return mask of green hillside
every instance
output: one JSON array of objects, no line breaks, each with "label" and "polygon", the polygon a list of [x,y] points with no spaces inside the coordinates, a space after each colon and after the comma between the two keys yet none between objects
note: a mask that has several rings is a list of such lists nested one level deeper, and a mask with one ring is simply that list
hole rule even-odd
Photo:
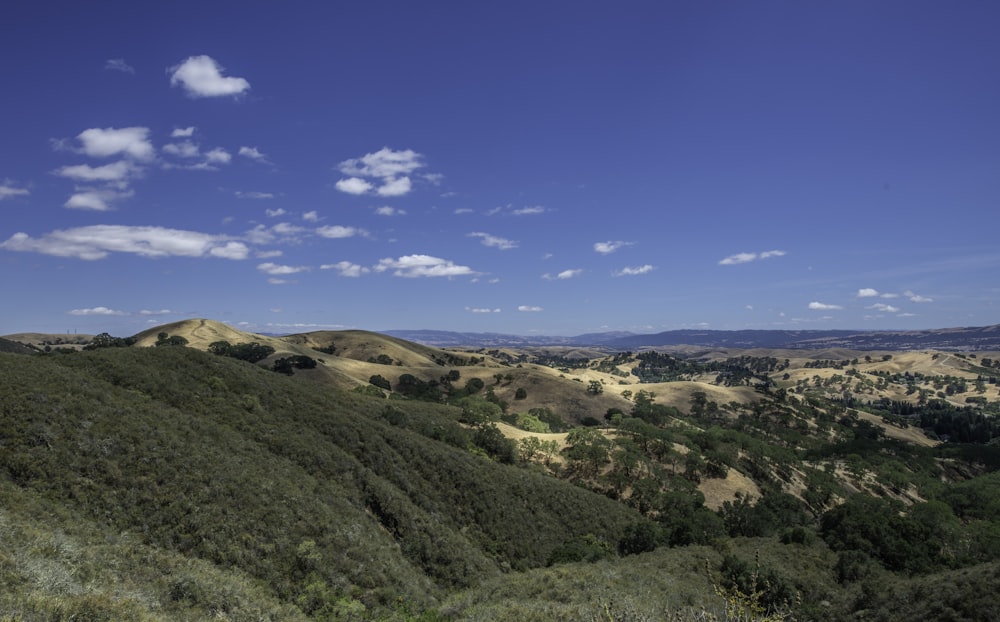
[{"label": "green hillside", "polygon": [[[102,567],[83,577],[69,561],[66,595],[21,570],[8,555],[5,571],[7,609],[33,611],[42,596],[55,596],[51,608],[70,607],[82,593],[95,602],[168,617],[211,609],[215,593],[244,591],[226,606],[255,611],[294,606],[309,615],[347,606],[377,610],[403,603],[417,610],[435,606],[443,595],[507,571],[543,566],[557,546],[588,534],[609,542],[617,542],[623,527],[640,519],[633,510],[580,488],[528,470],[504,465],[384,421],[384,401],[331,389],[188,348],[112,348],[69,355],[38,357],[3,355],[0,360],[3,394],[0,466],[3,470],[5,524],[16,530],[39,530],[31,515],[40,511],[52,533],[64,533],[74,548],[102,547],[101,555],[155,555],[161,567],[134,597],[117,602],[118,580]],[[408,409],[416,419],[432,411],[441,426],[458,427],[452,410],[413,402]],[[58,566],[60,550],[49,556],[35,548],[24,553]],[[194,574],[187,580],[176,566],[182,564]],[[112,540],[121,551],[106,550]]]},{"label": "green hillside", "polygon": [[[919,356],[850,361],[789,361],[771,356],[676,358],[659,354],[619,355],[576,363],[566,358],[503,370],[428,363],[442,382],[432,385],[406,374],[420,365],[379,365],[400,375],[384,393],[372,383],[347,390],[316,380],[312,369],[255,364],[156,337],[162,347],[126,347],[131,341],[105,337],[97,349],[25,355],[0,352],[0,620],[566,620],[987,620],[1000,618],[1000,607],[990,596],[1000,585],[1000,437],[993,358]],[[555,435],[548,426],[573,424],[539,408],[524,412],[514,390],[529,384],[530,374],[548,374],[559,395],[591,401],[618,390],[605,417]],[[379,343],[372,335],[337,335],[338,353]],[[444,356],[394,340],[392,358]],[[532,394],[546,393],[540,381],[528,387]],[[622,369],[635,369],[625,385]]]}]

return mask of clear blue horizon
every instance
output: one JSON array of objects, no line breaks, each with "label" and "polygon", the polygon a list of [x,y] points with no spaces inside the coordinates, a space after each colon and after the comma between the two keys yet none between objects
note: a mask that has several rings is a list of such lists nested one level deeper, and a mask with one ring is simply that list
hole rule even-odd
[{"label": "clear blue horizon", "polygon": [[4,149],[0,153],[0,335],[21,332],[131,333],[191,317],[213,318],[245,330],[284,333],[354,328],[377,331],[422,329],[564,336],[610,331],[789,329],[909,330],[998,324],[1000,188],[1000,4],[983,1],[952,3],[895,1],[832,3],[568,2],[172,3],[168,5],[45,3],[7,7],[0,31]]}]

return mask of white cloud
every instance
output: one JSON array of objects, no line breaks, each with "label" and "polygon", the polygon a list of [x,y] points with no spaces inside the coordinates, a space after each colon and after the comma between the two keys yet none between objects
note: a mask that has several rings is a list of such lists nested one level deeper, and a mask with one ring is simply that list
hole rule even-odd
[{"label": "white cloud", "polygon": [[839,310],[844,308],[838,305],[833,304],[829,304],[815,301],[809,303],[808,308],[812,310]]},{"label": "white cloud", "polygon": [[758,260],[762,260],[774,257],[784,256],[787,252],[780,250],[772,250],[759,253],[751,252],[738,253],[727,257],[719,261],[719,265],[733,265],[747,263]]},{"label": "white cloud", "polygon": [[208,254],[214,257],[236,260],[241,260],[246,258],[249,254],[249,250],[246,245],[241,242],[229,241],[222,245],[210,248]]},{"label": "white cloud", "polygon": [[333,225],[316,228],[316,233],[325,238],[336,239],[353,237],[357,235],[363,235],[365,231],[354,227],[335,225]]},{"label": "white cloud", "polygon": [[326,264],[319,267],[324,270],[337,270],[340,276],[356,278],[370,272],[370,269],[366,267],[346,261],[341,261],[334,264]]},{"label": "white cloud", "polygon": [[206,162],[210,164],[228,164],[232,158],[231,154],[224,149],[220,147],[211,150],[205,154]]},{"label": "white cloud", "polygon": [[205,97],[238,96],[251,88],[249,82],[243,78],[223,76],[224,68],[208,55],[190,56],[178,65],[170,68],[171,76],[171,86],[181,85],[190,97]]},{"label": "white cloud", "polygon": [[375,193],[381,196],[401,196],[409,193],[412,189],[412,183],[409,175],[426,165],[422,162],[423,155],[411,150],[394,151],[386,147],[379,151],[343,161],[337,166],[341,173],[350,176],[335,183],[337,189],[346,193],[359,195],[369,192],[377,186],[373,182],[379,183]]},{"label": "white cloud", "polygon": [[179,312],[167,309],[161,309],[159,310],[140,310],[137,314],[144,316],[154,316],[169,315],[178,314]]},{"label": "white cloud", "polygon": [[558,273],[554,276],[548,273],[544,274],[541,278],[548,280],[564,280],[576,277],[583,273],[583,269],[568,269]]},{"label": "white cloud", "polygon": [[507,239],[482,232],[474,232],[468,234],[468,237],[475,237],[480,238],[483,245],[497,248],[501,250],[509,250],[517,247],[517,242],[512,240]]},{"label": "white cloud", "polygon": [[373,188],[372,184],[358,177],[350,177],[350,178],[338,180],[335,185],[336,189],[342,192],[355,195],[361,195],[367,193]]},{"label": "white cloud", "polygon": [[264,251],[260,251],[255,253],[255,257],[261,259],[266,259],[270,258],[279,257],[283,255],[283,251],[274,249],[276,250]]},{"label": "white cloud", "polygon": [[104,69],[118,71],[124,73],[135,74],[135,68],[126,63],[124,59],[120,58],[116,59],[109,59],[105,61]]},{"label": "white cloud", "polygon": [[918,303],[933,302],[933,298],[926,297],[915,293],[910,290],[908,290],[903,293],[904,296],[908,297],[911,302]]},{"label": "white cloud", "polygon": [[22,196],[30,194],[27,189],[19,188],[15,187],[8,182],[0,185],[0,201],[11,197]]},{"label": "white cloud", "polygon": [[154,258],[177,256],[186,257],[197,257],[212,256],[233,259],[244,259],[250,251],[244,243],[233,241],[227,237],[191,231],[152,226],[96,225],[53,231],[35,239],[23,232],[16,233],[0,244],[0,248],[13,251],[36,252],[48,255],[93,260],[101,259],[112,253],[127,253]]},{"label": "white cloud", "polygon": [[757,253],[739,253],[727,257],[719,261],[719,265],[732,265],[751,262],[757,258]]},{"label": "white cloud", "polygon": [[84,189],[79,190],[70,197],[64,205],[65,208],[99,211],[107,211],[112,209],[112,202],[119,199],[131,197],[134,193],[130,191],[126,192],[122,192],[106,189]]},{"label": "white cloud", "polygon": [[374,269],[378,272],[393,270],[393,275],[407,278],[426,277],[448,277],[472,275],[478,274],[469,267],[455,264],[451,261],[427,255],[416,254],[401,257],[397,259],[387,258],[381,259]]},{"label": "white cloud", "polygon": [[399,209],[389,206],[383,206],[374,209],[375,215],[386,216],[404,215],[407,213],[403,210]]},{"label": "white cloud", "polygon": [[302,215],[302,219],[308,222],[312,222],[314,223],[319,221],[320,219],[317,211],[313,210],[305,213]]},{"label": "white cloud", "polygon": [[872,305],[865,308],[874,309],[882,312],[891,313],[895,313],[901,310],[900,309],[891,305],[886,304],[882,303],[876,303]]},{"label": "white cloud", "polygon": [[500,313],[502,309],[498,308],[485,308],[469,307],[465,307],[465,311],[473,313]]},{"label": "white cloud", "polygon": [[91,128],[83,131],[77,137],[82,144],[83,153],[92,157],[108,157],[122,154],[137,160],[151,160],[155,155],[155,150],[148,138],[149,129],[144,127],[129,127],[125,128]]},{"label": "white cloud", "polygon": [[545,213],[547,209],[541,206],[528,206],[511,211],[511,214],[516,216],[527,215],[533,215]]},{"label": "white cloud", "polygon": [[185,128],[175,128],[171,133],[171,138],[187,138],[192,136],[196,130],[196,128],[192,126]]},{"label": "white cloud", "polygon": [[238,198],[251,199],[272,199],[275,195],[272,193],[253,191],[236,191],[235,194]]},{"label": "white cloud", "polygon": [[411,150],[394,151],[385,147],[379,151],[357,158],[345,160],[338,167],[341,172],[347,175],[359,177],[370,177],[384,179],[390,179],[408,175],[414,171],[425,166],[422,162],[422,155]]},{"label": "white cloud", "polygon": [[131,163],[125,160],[95,167],[86,164],[65,166],[53,172],[57,175],[79,181],[94,182],[98,181],[107,182],[122,182],[131,174],[137,171]]},{"label": "white cloud", "polygon": [[272,231],[280,235],[284,235],[288,236],[295,235],[304,231],[304,228],[287,222],[282,222],[271,227]]},{"label": "white cloud", "polygon": [[653,265],[647,264],[644,265],[633,267],[628,266],[617,272],[612,272],[613,276],[629,276],[646,274],[655,269]]},{"label": "white cloud", "polygon": [[181,158],[192,158],[200,156],[200,150],[197,145],[189,141],[182,141],[177,143],[168,143],[161,148],[163,152]]},{"label": "white cloud", "polygon": [[267,157],[255,147],[241,146],[238,151],[238,155],[257,161],[263,162],[267,162]]},{"label": "white cloud", "polygon": [[474,213],[474,210],[470,208],[457,208],[452,212],[457,215],[464,214]]},{"label": "white cloud", "polygon": [[257,269],[260,271],[272,276],[287,275],[307,271],[310,269],[304,266],[294,266],[282,265],[269,262],[258,264]]},{"label": "white cloud", "polygon": [[403,196],[411,191],[412,185],[409,177],[400,177],[402,178],[392,179],[379,186],[376,192],[379,196],[388,197]]},{"label": "white cloud", "polygon": [[121,316],[128,315],[128,313],[123,311],[115,310],[102,306],[79,309],[74,309],[67,312],[69,315],[84,316],[98,315],[103,316]]},{"label": "white cloud", "polygon": [[607,241],[605,242],[599,242],[594,244],[593,247],[596,252],[603,254],[610,254],[625,246],[631,245],[634,243],[622,241]]},{"label": "white cloud", "polygon": [[543,308],[539,306],[520,305],[518,307],[518,311],[523,312],[542,312]]},{"label": "white cloud", "polygon": [[862,288],[858,290],[857,295],[858,298],[875,297],[879,295],[879,293],[876,289],[870,288]]},{"label": "white cloud", "polygon": [[486,212],[487,215],[491,216],[499,214],[504,215],[520,216],[525,215],[535,215],[543,213],[547,211],[547,209],[541,206],[528,206],[516,209],[510,204],[503,206],[499,206],[491,209]]},{"label": "white cloud", "polygon": [[265,215],[270,218],[280,217],[286,214],[286,210],[282,208],[275,209],[265,209]]}]

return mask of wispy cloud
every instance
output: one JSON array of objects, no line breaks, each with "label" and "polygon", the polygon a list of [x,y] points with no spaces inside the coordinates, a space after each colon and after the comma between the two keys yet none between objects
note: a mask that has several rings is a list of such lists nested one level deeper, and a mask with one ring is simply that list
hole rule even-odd
[{"label": "wispy cloud", "polygon": [[175,128],[171,133],[171,138],[187,138],[193,136],[197,128],[191,126],[184,128]]},{"label": "wispy cloud", "polygon": [[501,313],[501,308],[493,308],[471,307],[466,306],[465,309],[467,312],[474,313]]},{"label": "wispy cloud", "polygon": [[90,316],[94,315],[101,316],[124,316],[129,314],[124,311],[116,310],[102,306],[97,306],[99,307],[75,309],[67,311],[68,314],[78,316]]},{"label": "wispy cloud", "polygon": [[875,297],[879,296],[879,292],[873,288],[862,288],[857,291],[856,297],[861,298]]},{"label": "wispy cloud", "polygon": [[933,298],[928,297],[917,294],[912,291],[908,290],[903,293],[911,302],[918,303],[926,303],[933,302]]},{"label": "wispy cloud", "polygon": [[200,156],[200,148],[194,143],[187,140],[174,143],[169,143],[160,148],[163,152],[176,157],[183,158],[194,158]]},{"label": "wispy cloud", "polygon": [[386,216],[388,217],[400,215],[405,215],[407,211],[389,206],[382,206],[374,209],[374,214],[381,216]]},{"label": "wispy cloud", "polygon": [[517,308],[519,312],[542,312],[544,309],[540,306],[521,305]]},{"label": "wispy cloud", "polygon": [[238,151],[238,155],[257,162],[267,163],[268,159],[266,155],[259,151],[257,147],[241,146]]},{"label": "wispy cloud", "polygon": [[346,261],[341,261],[334,264],[325,264],[320,266],[320,269],[325,270],[336,270],[340,276],[356,278],[370,272],[370,269],[361,265]]},{"label": "wispy cloud", "polygon": [[141,310],[137,313],[142,316],[153,316],[172,315],[179,314],[179,312],[173,310],[165,309],[158,310]]},{"label": "wispy cloud", "polygon": [[246,245],[229,237],[191,231],[152,226],[96,225],[53,231],[35,239],[24,232],[16,233],[0,244],[0,248],[11,251],[34,252],[55,256],[92,260],[102,259],[112,253],[123,253],[155,258],[176,256],[185,257],[215,257],[231,259],[245,259],[250,252]]},{"label": "wispy cloud", "polygon": [[542,275],[542,278],[548,280],[562,280],[571,279],[580,275],[583,273],[583,269],[567,269],[554,275],[547,273]]},{"label": "wispy cloud", "polygon": [[618,271],[612,273],[615,277],[622,276],[630,276],[647,274],[655,269],[653,265],[647,264],[634,267],[626,267]]},{"label": "wispy cloud", "polygon": [[11,182],[5,182],[0,185],[0,201],[9,198],[19,196],[25,196],[30,194],[29,190],[22,188],[15,187]]},{"label": "wispy cloud", "polygon": [[66,202],[64,206],[71,209],[77,209],[97,211],[107,211],[112,209],[112,203],[117,200],[133,196],[135,192],[129,191],[119,191],[108,189],[78,189]]},{"label": "wispy cloud", "polygon": [[340,172],[348,176],[336,182],[335,186],[338,190],[349,194],[360,195],[372,192],[380,196],[390,197],[403,196],[412,190],[411,174],[425,166],[422,155],[410,149],[397,151],[385,147],[379,151],[343,161],[337,166]]},{"label": "wispy cloud", "polygon": [[125,159],[117,162],[95,167],[85,164],[64,166],[53,172],[57,175],[77,181],[90,182],[123,182],[131,175],[137,172],[136,167]]},{"label": "wispy cloud", "polygon": [[248,199],[255,199],[259,200],[266,199],[273,199],[275,195],[272,193],[267,192],[251,191],[237,191],[233,194],[239,198]]},{"label": "wispy cloud", "polygon": [[274,276],[283,276],[307,271],[310,269],[305,266],[293,266],[277,264],[270,262],[258,264],[257,269],[266,274]]},{"label": "wispy cloud", "polygon": [[839,305],[823,303],[823,302],[814,301],[809,303],[808,308],[812,310],[840,310],[844,308]]},{"label": "wispy cloud", "polygon": [[105,61],[104,68],[108,70],[118,71],[124,73],[135,74],[135,69],[122,58],[115,59],[109,59]]},{"label": "wispy cloud", "polygon": [[328,226],[320,227],[316,229],[316,233],[323,237],[333,239],[348,238],[360,235],[363,236],[367,235],[367,231],[355,227],[336,225],[330,225]]},{"label": "wispy cloud", "polygon": [[501,250],[507,250],[517,248],[518,243],[515,241],[493,235],[483,232],[473,232],[468,234],[468,237],[480,238],[482,244],[485,246],[497,248]]},{"label": "wispy cloud", "polygon": [[549,210],[542,206],[527,206],[519,208],[515,208],[509,204],[505,206],[499,206],[489,210],[485,213],[490,216],[497,215],[507,215],[516,216],[535,215],[544,213]]},{"label": "wispy cloud", "polygon": [[771,250],[758,253],[756,252],[747,252],[731,255],[719,261],[719,265],[733,265],[746,263],[776,257],[784,256],[787,252],[780,250]]},{"label": "wispy cloud", "polygon": [[865,308],[872,309],[887,313],[895,313],[901,310],[897,307],[883,303],[876,303]]},{"label": "wispy cloud", "polygon": [[221,165],[229,164],[232,160],[232,154],[224,148],[218,147],[202,153],[200,146],[190,140],[186,140],[174,143],[170,143],[162,147],[161,152],[185,160],[200,158],[201,162],[179,164],[167,162],[162,165],[167,169],[199,170],[204,171],[219,171]]},{"label": "wispy cloud", "polygon": [[377,272],[383,272],[391,270],[395,276],[410,278],[425,277],[441,277],[470,276],[478,274],[467,266],[458,265],[451,261],[423,254],[414,254],[400,257],[396,259],[388,258],[383,259],[373,268]]},{"label": "wispy cloud", "polygon": [[223,75],[224,68],[208,55],[190,56],[181,63],[169,69],[171,86],[181,86],[189,96],[194,98],[211,97],[239,96],[250,89],[250,84],[246,79],[238,77],[228,77]]},{"label": "wispy cloud", "polygon": [[620,249],[620,248],[634,244],[633,242],[617,241],[607,241],[605,242],[598,242],[593,245],[595,251],[602,254],[610,254]]}]

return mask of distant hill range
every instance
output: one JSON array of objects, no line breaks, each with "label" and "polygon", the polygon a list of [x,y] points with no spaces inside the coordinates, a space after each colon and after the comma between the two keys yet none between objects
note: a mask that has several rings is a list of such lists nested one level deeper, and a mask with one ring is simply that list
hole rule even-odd
[{"label": "distant hill range", "polygon": [[523,336],[494,333],[476,333],[424,330],[400,330],[384,331],[389,335],[411,341],[437,347],[540,347],[549,346],[590,347],[619,351],[682,346],[747,349],[758,348],[785,349],[810,349],[843,348],[854,350],[877,350],[898,351],[909,350],[982,351],[1000,350],[1000,324],[983,327],[969,327],[923,330],[900,331],[802,330],[678,330],[649,334],[636,334],[619,332],[593,333],[569,337],[547,336]]}]

